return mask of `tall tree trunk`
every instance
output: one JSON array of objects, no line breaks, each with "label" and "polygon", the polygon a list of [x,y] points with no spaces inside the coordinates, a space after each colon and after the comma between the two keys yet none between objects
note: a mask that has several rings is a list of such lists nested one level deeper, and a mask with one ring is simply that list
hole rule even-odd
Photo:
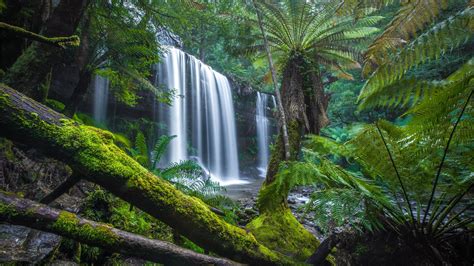
[{"label": "tall tree trunk", "polygon": [[91,52],[90,41],[90,19],[89,14],[86,13],[84,17],[84,22],[82,28],[81,39],[81,43],[79,48],[76,53],[75,58],[76,64],[79,68],[79,80],[73,92],[66,105],[65,110],[65,114],[71,117],[75,114],[79,106],[83,101],[89,87],[91,81],[92,75],[92,71],[89,65]]},{"label": "tall tree trunk", "polygon": [[282,97],[278,88],[277,78],[276,71],[274,67],[273,61],[270,50],[264,27],[263,26],[262,16],[259,10],[255,0],[252,0],[257,16],[259,25],[264,42],[264,44],[268,59],[272,78],[272,81],[276,97],[279,114],[279,121],[281,124],[281,137],[283,142],[284,152],[284,156],[285,160],[289,160],[291,155],[290,150],[290,146],[288,132],[288,126],[285,111],[283,106]]},{"label": "tall tree trunk", "polygon": [[286,257],[278,253],[273,252],[256,241],[253,235],[240,228],[231,225],[227,223],[214,213],[201,200],[184,194],[176,189],[172,184],[152,174],[114,144],[114,138],[111,133],[92,127],[81,125],[50,109],[26,97],[20,93],[0,83],[0,120],[1,134],[5,137],[34,146],[49,155],[68,163],[76,174],[101,186],[117,196],[139,208],[167,224],[181,234],[205,249],[235,260],[261,265],[290,263]]},{"label": "tall tree trunk", "polygon": [[[15,62],[6,73],[2,81],[7,84],[16,88],[20,91],[37,100],[43,96],[39,87],[42,82],[45,78],[49,70],[56,64],[62,60],[64,49],[52,46],[48,44],[33,42],[22,54]],[[81,18],[82,14],[88,3],[88,0],[61,0],[43,27],[41,34],[47,37],[64,36],[69,36],[74,33]]]},{"label": "tall tree trunk", "polygon": [[319,135],[321,129],[329,124],[329,119],[327,115],[327,110],[330,98],[330,95],[325,93],[320,70],[316,68],[316,70],[310,73],[311,81],[313,90],[309,98],[310,98],[310,113],[312,118],[310,130],[310,133]]},{"label": "tall tree trunk", "polygon": [[213,257],[188,250],[167,242],[151,239],[114,228],[109,225],[88,220],[66,211],[61,211],[33,201],[6,195],[4,192],[0,192],[0,220],[13,224],[21,225],[48,232],[60,235],[89,245],[101,247],[109,251],[117,252],[168,265],[239,265],[239,264],[225,259]]},{"label": "tall tree trunk", "polygon": [[65,108],[64,112],[67,116],[72,117],[73,117],[75,113],[76,113],[79,106],[83,101],[86,94],[90,85],[92,77],[92,72],[86,69],[80,72],[80,77],[79,81],[74,90]]},{"label": "tall tree trunk", "polygon": [[[302,57],[294,57],[289,62],[283,72],[282,88],[281,88],[283,103],[283,107],[287,115],[288,127],[288,138],[291,155],[288,159],[291,160],[296,160],[300,149],[302,138],[305,132],[305,120],[304,115],[306,111],[303,90],[304,77],[302,74],[301,68],[304,63]],[[286,160],[282,134],[280,133],[275,144],[275,148],[271,155],[266,178],[261,190],[264,190],[266,186],[270,184],[274,181],[281,162]],[[275,197],[274,201],[280,201],[281,205],[287,207],[285,195],[279,195],[283,197]],[[269,211],[266,206],[259,205],[260,212]]]}]

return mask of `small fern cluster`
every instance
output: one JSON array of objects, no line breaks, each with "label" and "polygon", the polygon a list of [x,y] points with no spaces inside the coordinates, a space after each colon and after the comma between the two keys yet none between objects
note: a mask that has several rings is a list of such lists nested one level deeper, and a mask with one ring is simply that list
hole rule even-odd
[{"label": "small fern cluster", "polygon": [[177,188],[186,193],[203,198],[215,197],[219,192],[223,190],[224,188],[220,186],[218,182],[213,181],[203,173],[201,166],[194,161],[190,160],[186,160],[178,162],[174,162],[163,168],[158,167],[158,164],[165,153],[169,144],[176,136],[171,136],[163,135],[158,140],[152,152],[152,160],[150,170],[156,175],[169,181],[174,184]]}]

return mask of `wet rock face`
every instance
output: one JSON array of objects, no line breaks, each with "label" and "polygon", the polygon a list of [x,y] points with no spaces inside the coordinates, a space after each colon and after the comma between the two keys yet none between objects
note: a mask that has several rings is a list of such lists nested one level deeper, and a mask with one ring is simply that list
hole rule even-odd
[{"label": "wet rock face", "polygon": [[172,46],[179,48],[181,48],[183,47],[183,43],[180,37],[177,35],[173,33],[164,27],[161,27],[158,31],[157,35],[158,41],[161,45],[165,45]]},{"label": "wet rock face", "polygon": [[0,263],[5,262],[23,262],[35,264],[38,263],[42,260],[59,245],[62,238],[54,234],[33,230],[26,227],[6,224],[0,224]]},{"label": "wet rock face", "polygon": [[[53,159],[46,157],[33,149],[24,150],[19,148],[22,146],[2,138],[0,138],[0,190],[18,193],[27,198],[37,201],[41,199],[48,194],[71,175],[71,169],[66,165]],[[39,263],[45,258],[60,244],[62,237],[53,234],[30,229],[26,227],[6,224],[0,224],[0,265],[4,262],[19,262],[31,264]],[[78,185],[74,186],[71,190],[54,201],[51,206],[77,213],[81,209],[85,195],[84,191],[90,190],[92,185],[90,183],[81,181]]]}]

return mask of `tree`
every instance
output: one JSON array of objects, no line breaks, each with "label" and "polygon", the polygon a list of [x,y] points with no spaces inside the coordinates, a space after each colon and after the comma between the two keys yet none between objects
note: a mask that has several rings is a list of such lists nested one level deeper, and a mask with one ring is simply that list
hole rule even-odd
[{"label": "tree", "polygon": [[[410,71],[448,52],[472,45],[474,8],[468,7],[433,25],[401,49],[389,60],[380,65],[367,81],[360,95],[360,110],[376,106],[389,107],[404,107],[408,109],[401,117],[406,119],[402,126],[381,120],[374,125],[363,125],[354,137],[342,143],[317,136],[312,137],[307,148],[305,161],[292,164],[279,173],[277,186],[272,188],[287,191],[296,184],[286,181],[290,175],[301,183],[310,183],[312,178],[324,187],[314,195],[309,208],[316,213],[320,223],[329,212],[339,226],[350,221],[358,221],[361,230],[374,230],[383,228],[396,235],[412,248],[425,255],[434,263],[462,264],[463,258],[462,251],[453,247],[453,243],[460,243],[472,237],[469,232],[473,222],[472,216],[467,211],[472,205],[472,190],[474,183],[472,173],[472,137],[474,130],[472,122],[473,112],[472,104],[474,75],[472,58],[459,67],[445,79],[433,80],[428,76],[414,78]],[[346,158],[346,162],[353,162],[351,167],[335,165],[336,158]]]},{"label": "tree", "polygon": [[[76,52],[75,60],[80,69],[79,81],[66,105],[65,111],[70,117],[74,114],[88,90],[92,75],[96,74],[108,77],[116,99],[128,105],[134,106],[137,100],[136,91],[140,89],[150,90],[159,98],[164,95],[148,81],[153,66],[159,59],[160,47],[155,36],[156,28],[151,22],[152,15],[146,15],[152,12],[133,2],[129,5],[124,5],[118,2],[95,2],[90,4],[83,19],[81,28],[81,36],[82,44]],[[144,12],[138,23],[134,20],[137,12]]]},{"label": "tree", "polygon": [[[378,22],[382,17],[366,17],[355,21],[351,16],[337,17],[337,6],[328,6],[321,4],[315,4],[304,1],[293,1],[289,0],[280,2],[258,2],[258,7],[262,12],[264,29],[268,36],[268,40],[271,52],[275,59],[275,65],[282,72],[281,91],[284,109],[287,119],[291,157],[292,161],[297,158],[302,137],[306,133],[318,134],[322,128],[329,123],[326,111],[328,105],[329,97],[324,91],[323,83],[324,71],[336,70],[341,77],[351,78],[344,70],[360,66],[358,62],[360,51],[357,42],[372,35],[378,29],[370,26]],[[265,182],[261,192],[264,193],[265,187],[272,183],[278,170],[279,164],[285,159],[281,136],[277,140],[275,150],[272,154]],[[285,205],[286,195],[279,195],[274,199]],[[267,207],[263,203],[259,202],[261,211]],[[255,47],[258,49],[263,47],[259,42]]]},{"label": "tree", "polygon": [[261,31],[264,44],[265,51],[267,55],[268,59],[269,67],[271,72],[272,82],[274,89],[277,101],[278,110],[280,118],[280,122],[282,127],[281,131],[284,148],[285,160],[289,160],[291,155],[290,152],[290,148],[288,136],[288,130],[287,121],[284,109],[280,92],[277,86],[277,76],[271,53],[265,31],[262,21],[262,17],[258,8],[254,0],[253,1],[253,5],[256,10],[259,27]]}]

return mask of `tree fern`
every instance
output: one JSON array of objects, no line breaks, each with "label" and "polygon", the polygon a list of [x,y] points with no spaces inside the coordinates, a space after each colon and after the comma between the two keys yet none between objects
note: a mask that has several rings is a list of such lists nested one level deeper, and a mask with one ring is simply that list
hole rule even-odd
[{"label": "tree fern", "polygon": [[[347,223],[369,229],[384,227],[394,231],[402,237],[411,234],[409,241],[419,243],[426,253],[430,253],[437,249],[438,254],[434,260],[444,260],[439,254],[440,250],[451,248],[446,241],[460,235],[466,226],[471,226],[474,221],[466,211],[472,207],[472,195],[468,194],[474,186],[474,177],[472,173],[472,157],[465,153],[466,149],[472,151],[473,145],[472,140],[457,141],[459,125],[466,125],[472,134],[472,112],[471,100],[474,92],[471,87],[456,104],[447,110],[452,118],[440,124],[447,127],[437,129],[445,134],[432,135],[432,131],[419,130],[416,117],[406,126],[396,126],[383,120],[376,125],[367,125],[351,140],[341,143],[315,136],[309,139],[310,156],[306,156],[309,160],[302,169],[300,164],[292,165],[300,168],[308,175],[318,182],[320,189],[313,196],[308,208],[320,215],[333,213],[336,225]],[[326,159],[331,154],[337,154],[348,158],[359,167],[357,172],[350,172]],[[347,202],[348,195],[354,195],[353,202]],[[344,206],[331,206],[330,201]],[[323,219],[320,221],[328,225],[328,221]],[[365,211],[371,211],[365,217]],[[424,99],[420,105],[428,101]]]},{"label": "tree fern", "polygon": [[470,7],[437,24],[425,33],[416,38],[413,42],[406,46],[393,58],[389,61],[381,65],[372,75],[366,83],[361,92],[359,98],[362,102],[371,95],[399,81],[408,70],[428,60],[439,58],[440,55],[459,46],[472,38],[474,30],[474,8]]},{"label": "tree fern", "polygon": [[[323,5],[319,2],[317,5],[304,1],[291,1],[289,0],[279,4],[264,1],[258,2],[259,7],[264,17],[264,26],[267,33],[272,55],[275,57],[277,66],[282,69],[289,58],[295,53],[302,53],[307,55],[312,58],[317,58],[321,64],[325,64],[341,69],[350,68],[357,64],[361,50],[354,45],[355,42],[373,35],[379,30],[373,26],[384,17],[378,16],[370,16],[362,18],[355,23],[353,17],[343,16],[340,17],[336,15],[338,5]],[[257,43],[249,50],[256,50],[263,49],[261,43]]]},{"label": "tree fern", "polygon": [[368,49],[366,53],[366,61],[364,69],[364,73],[369,73],[372,65],[379,65],[386,61],[390,52],[410,41],[419,31],[424,29],[429,23],[433,22],[443,9],[447,8],[447,0],[412,0],[408,1],[402,2],[401,6],[397,13],[388,26],[381,35],[377,37]]}]

